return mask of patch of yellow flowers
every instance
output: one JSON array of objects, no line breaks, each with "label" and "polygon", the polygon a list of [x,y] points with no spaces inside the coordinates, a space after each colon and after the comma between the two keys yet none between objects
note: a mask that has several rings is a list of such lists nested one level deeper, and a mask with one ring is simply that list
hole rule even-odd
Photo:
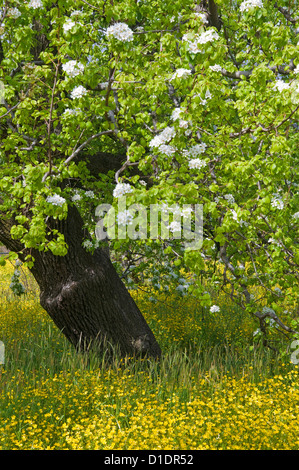
[{"label": "patch of yellow flowers", "polygon": [[215,389],[212,396],[207,376],[194,378],[194,383],[188,401],[180,400],[180,390],[173,390],[166,398],[158,385],[152,386],[152,393],[147,393],[151,379],[143,372],[138,379],[120,371],[107,371],[100,374],[88,372],[75,374],[75,379],[72,374],[60,373],[34,386],[24,386],[21,396],[16,399],[12,398],[5,406],[12,410],[12,415],[6,418],[4,410],[1,410],[0,449],[141,449],[152,450],[156,449],[171,450],[212,449],[299,449],[299,396],[298,371],[289,372],[284,377],[277,376],[257,384],[249,383],[245,377],[238,380],[227,376],[223,381],[219,390]]},{"label": "patch of yellow flowers", "polygon": [[[0,449],[71,449],[140,450],[247,449],[299,449],[299,374],[296,366],[280,374],[254,381],[245,373],[238,377],[227,374],[219,378],[212,370],[197,372],[186,380],[173,381],[173,373],[153,374],[148,367],[138,369],[121,367],[90,369],[84,367],[71,370],[62,362],[59,369],[51,363],[43,364],[43,346],[50,325],[49,320],[39,305],[36,296],[26,296],[21,299],[12,297],[6,292],[12,268],[4,268],[0,282],[0,339],[4,338],[10,350],[10,361],[0,368]],[[166,316],[167,309],[160,313],[155,305],[148,303],[148,312],[152,311],[157,329],[162,328],[164,335],[168,330],[174,339],[176,334],[190,336],[192,324],[196,326],[193,335],[200,334],[201,329],[190,306],[190,315],[184,314],[185,322],[182,326],[183,316],[178,315],[175,328],[171,329],[171,316]],[[25,365],[19,359],[23,347],[27,343],[28,355],[34,342],[41,355],[30,364],[30,357]],[[42,375],[37,367],[45,367]],[[55,340],[60,341],[58,334]]]}]

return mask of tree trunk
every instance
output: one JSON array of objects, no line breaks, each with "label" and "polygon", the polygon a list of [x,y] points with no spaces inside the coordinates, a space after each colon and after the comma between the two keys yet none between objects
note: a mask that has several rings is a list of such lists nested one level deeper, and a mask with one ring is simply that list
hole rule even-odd
[{"label": "tree trunk", "polygon": [[[157,358],[161,356],[161,350],[153,334],[131,296],[118,275],[104,249],[96,249],[94,254],[85,251],[81,244],[84,238],[83,222],[79,213],[75,207],[69,207],[67,220],[60,221],[51,219],[51,228],[55,228],[64,234],[68,249],[67,256],[55,256],[49,251],[45,252],[36,250],[30,251],[36,260],[31,270],[40,288],[40,301],[42,306],[47,312],[58,327],[73,345],[85,349],[91,345],[109,345],[118,348],[122,356],[129,355],[146,355]],[[17,246],[16,241],[10,238],[8,232],[12,222],[4,224],[0,220],[0,240],[9,248],[16,250]]]}]

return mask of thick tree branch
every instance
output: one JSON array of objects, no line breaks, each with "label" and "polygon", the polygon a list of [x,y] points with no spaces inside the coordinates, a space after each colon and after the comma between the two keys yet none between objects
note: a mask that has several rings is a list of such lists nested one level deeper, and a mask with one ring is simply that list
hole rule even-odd
[{"label": "thick tree branch", "polygon": [[290,14],[286,8],[280,7],[277,4],[277,2],[275,2],[274,6],[277,10],[281,12],[286,19],[293,24],[295,24],[298,20],[299,18],[297,17],[293,18]]},{"label": "thick tree branch", "polygon": [[219,32],[221,28],[221,21],[218,14],[218,9],[217,4],[213,1],[215,0],[209,0],[208,3],[209,14],[208,16],[211,27],[212,26],[216,27]]}]

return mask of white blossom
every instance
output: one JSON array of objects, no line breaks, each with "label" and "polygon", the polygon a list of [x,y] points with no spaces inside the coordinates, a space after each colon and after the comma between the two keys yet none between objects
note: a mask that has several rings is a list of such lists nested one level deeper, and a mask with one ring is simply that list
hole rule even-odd
[{"label": "white blossom", "polygon": [[64,198],[56,194],[52,195],[54,196],[48,196],[46,200],[50,204],[62,207],[62,205],[67,201]]},{"label": "white blossom", "polygon": [[28,5],[29,8],[37,9],[38,8],[42,8],[43,6],[43,4],[41,0],[30,0],[29,4]]},{"label": "white blossom", "polygon": [[172,232],[176,232],[181,231],[181,223],[177,221],[173,221],[173,223],[172,221],[168,227]]},{"label": "white blossom", "polygon": [[224,194],[224,198],[228,201],[229,204],[232,204],[236,201],[235,200],[232,194],[226,194],[225,196]]},{"label": "white blossom", "polygon": [[252,9],[257,7],[262,8],[263,8],[263,4],[262,0],[244,0],[240,6],[240,10],[241,12],[246,11],[248,11]]},{"label": "white blossom", "polygon": [[172,113],[171,118],[174,122],[175,121],[179,119],[180,119],[180,115],[182,111],[181,108],[178,107],[174,109]]},{"label": "white blossom", "polygon": [[198,48],[200,44],[205,44],[209,42],[212,42],[219,39],[219,36],[217,32],[213,29],[207,29],[207,30],[200,34],[201,35],[197,34],[192,38],[188,33],[184,35],[183,34],[182,40],[189,43],[189,51],[194,54],[196,54],[202,52],[202,50]]},{"label": "white blossom", "polygon": [[289,84],[284,82],[285,81],[278,79],[280,80],[276,80],[276,82],[273,87],[273,89],[277,89],[280,93],[281,92],[284,90],[289,88]]},{"label": "white blossom", "polygon": [[74,88],[72,92],[71,93],[71,98],[74,99],[80,98],[84,96],[87,92],[87,90],[81,85],[79,86]]},{"label": "white blossom", "polygon": [[89,190],[90,191],[86,191],[85,194],[86,197],[93,198],[95,197],[95,195],[93,191]]},{"label": "white blossom", "polygon": [[8,11],[8,15],[15,19],[21,16],[22,13],[20,12],[18,8],[14,7],[15,8],[9,8]]},{"label": "white blossom", "polygon": [[184,154],[191,157],[196,157],[202,153],[204,153],[206,149],[207,145],[204,143],[199,143],[186,150],[184,150]]},{"label": "white blossom", "polygon": [[220,65],[216,64],[214,65],[213,65],[209,67],[212,71],[216,72],[220,72],[222,71],[222,67]]},{"label": "white blossom", "polygon": [[83,247],[87,249],[91,249],[93,247],[93,243],[89,240],[85,240],[82,245],[83,245]]},{"label": "white blossom", "polygon": [[293,71],[295,74],[298,74],[299,72],[299,63]]},{"label": "white blossom", "polygon": [[69,18],[64,24],[63,27],[64,34],[65,34],[73,28],[76,24],[76,22],[75,22]]},{"label": "white blossom", "polygon": [[181,119],[179,122],[179,127],[185,129],[187,129],[189,125],[189,121],[183,120]]},{"label": "white blossom", "polygon": [[295,219],[299,219],[299,212],[296,212],[295,215],[294,213],[292,217]]},{"label": "white blossom", "polygon": [[71,199],[73,202],[80,201],[81,199],[81,195],[79,193],[75,193],[72,197]]},{"label": "white blossom", "polygon": [[84,65],[81,63],[75,60],[71,60],[66,63],[62,65],[62,69],[66,72],[65,73],[71,77],[74,77],[79,75],[84,72]]},{"label": "white blossom", "polygon": [[208,22],[207,15],[204,13],[196,13],[198,12],[194,13],[194,15],[202,21],[202,23],[207,24]]},{"label": "white blossom", "polygon": [[276,208],[280,210],[282,210],[284,208],[284,204],[280,196],[275,194],[271,201],[271,203],[272,207]]},{"label": "white blossom", "polygon": [[118,183],[115,187],[113,191],[113,196],[117,198],[130,193],[134,190],[133,189],[130,184],[126,183]]},{"label": "white blossom", "polygon": [[66,115],[76,115],[78,114],[80,110],[76,109],[67,108],[67,110],[66,108],[63,114]]},{"label": "white blossom", "polygon": [[212,305],[210,308],[210,312],[213,313],[220,312],[220,307],[216,305]]},{"label": "white blossom", "polygon": [[131,224],[133,220],[133,216],[130,212],[129,210],[124,210],[126,211],[120,212],[117,216],[117,220],[119,225],[129,225]]},{"label": "white blossom", "polygon": [[163,144],[159,146],[159,151],[164,154],[168,156],[169,156],[173,155],[176,151],[177,150],[176,147],[167,144]]},{"label": "white blossom", "polygon": [[166,143],[170,141],[175,135],[175,129],[172,127],[166,127],[160,134],[156,136],[151,140],[149,144],[150,148],[160,147],[161,145]]},{"label": "white blossom", "polygon": [[205,44],[208,42],[212,42],[219,39],[219,36],[217,32],[213,29],[209,29],[207,30],[198,36],[197,35],[196,42],[200,44]]},{"label": "white blossom", "polygon": [[199,170],[203,168],[207,165],[207,162],[198,158],[196,158],[189,161],[188,165],[190,169],[199,169]]},{"label": "white blossom", "polygon": [[119,22],[121,23],[116,23],[113,25],[107,28],[106,35],[108,38],[113,37],[120,41],[125,42],[133,41],[133,31],[129,28],[127,24],[123,23]]},{"label": "white blossom", "polygon": [[238,217],[237,212],[233,209],[231,210],[232,216],[232,218],[236,221],[238,221]]},{"label": "white blossom", "polygon": [[71,13],[71,17],[76,16],[77,16],[81,15],[82,11],[78,10],[76,10]]},{"label": "white blossom", "polygon": [[187,207],[181,210],[181,216],[186,217],[190,216],[191,214],[192,216],[193,211],[191,207]]},{"label": "white blossom", "polygon": [[177,69],[170,80],[173,80],[177,78],[184,78],[188,77],[191,73],[191,71],[190,69],[180,68],[178,69]]}]

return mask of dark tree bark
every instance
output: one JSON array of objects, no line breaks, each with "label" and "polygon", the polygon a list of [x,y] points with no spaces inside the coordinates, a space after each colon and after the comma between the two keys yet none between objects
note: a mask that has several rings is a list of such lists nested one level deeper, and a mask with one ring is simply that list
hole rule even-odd
[{"label": "dark tree bark", "polygon": [[[122,356],[145,355],[156,358],[160,357],[161,350],[154,336],[133,299],[118,275],[104,249],[97,249],[93,254],[86,252],[82,245],[84,237],[83,221],[76,207],[69,207],[67,219],[62,221],[51,220],[51,228],[56,228],[63,234],[68,245],[68,253],[64,256],[54,256],[50,251],[44,252],[36,250],[30,251],[36,260],[31,270],[40,288],[40,300],[41,304],[59,328],[72,344],[81,349],[86,349],[92,344],[107,348],[111,343],[112,349],[116,347]],[[12,220],[0,220],[0,241],[11,250],[18,251],[22,248],[21,243],[10,238],[10,228],[13,224]],[[20,259],[24,258],[29,253],[23,250]]]}]

